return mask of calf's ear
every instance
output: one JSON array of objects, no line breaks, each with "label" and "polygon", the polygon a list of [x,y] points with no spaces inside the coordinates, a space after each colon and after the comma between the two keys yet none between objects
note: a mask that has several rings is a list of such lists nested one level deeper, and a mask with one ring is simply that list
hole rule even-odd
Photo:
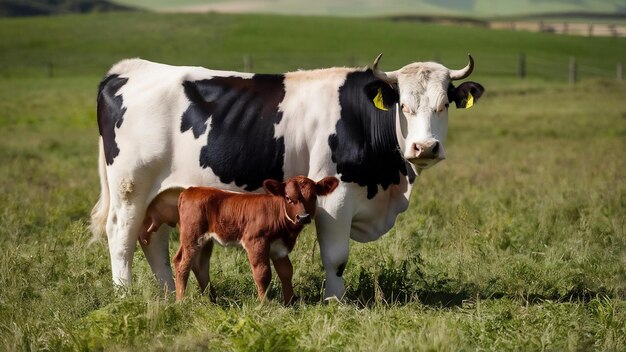
[{"label": "calf's ear", "polygon": [[266,193],[278,196],[284,196],[285,194],[285,184],[282,182],[277,181],[272,179],[268,179],[263,182],[263,188],[265,189]]},{"label": "calf's ear", "polygon": [[329,194],[334,191],[337,187],[339,183],[339,181],[336,177],[332,176],[328,176],[316,183],[316,192],[318,196],[323,196]]},{"label": "calf's ear", "polygon": [[481,84],[474,82],[469,81],[461,84],[457,87],[454,87],[451,83],[448,89],[448,99],[450,102],[454,101],[457,108],[469,108],[481,97],[485,90]]}]

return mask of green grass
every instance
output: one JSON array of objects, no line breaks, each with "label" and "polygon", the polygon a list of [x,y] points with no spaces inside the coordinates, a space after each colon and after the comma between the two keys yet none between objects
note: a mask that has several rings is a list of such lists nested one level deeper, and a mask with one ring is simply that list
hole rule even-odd
[{"label": "green grass", "polygon": [[[585,78],[574,86],[554,77],[536,74],[523,82],[504,72],[508,64],[496,58],[516,55],[520,46],[554,60],[566,60],[572,53],[598,65],[609,64],[626,53],[624,41],[406,24],[377,21],[274,17],[133,14],[29,19],[0,21],[0,238],[0,350],[360,350],[435,350],[439,351],[512,350],[626,350],[626,126],[625,83],[603,78]],[[218,248],[211,264],[216,303],[195,292],[197,285],[192,281],[189,297],[180,305],[161,293],[140,250],[134,258],[134,287],[119,298],[112,288],[106,240],[89,245],[88,216],[99,194],[95,100],[96,86],[107,68],[120,57],[139,55],[163,62],[241,69],[235,60],[246,52],[263,59],[255,61],[255,69],[268,72],[333,65],[366,64],[377,51],[385,50],[384,67],[394,68],[438,51],[446,63],[461,66],[470,48],[477,61],[475,80],[484,84],[488,92],[472,110],[451,110],[447,160],[418,178],[410,209],[399,217],[394,229],[375,243],[352,243],[350,262],[345,273],[347,292],[345,304],[323,304],[320,300],[324,277],[312,228],[304,232],[291,256],[295,267],[294,287],[302,300],[295,308],[281,307],[278,280],[272,282],[269,305],[259,306],[244,252]],[[45,61],[52,58],[55,64],[53,77],[48,77]],[[408,38],[424,43],[407,50]],[[470,34],[460,49],[460,33]],[[172,234],[171,254],[179,243]]]}]

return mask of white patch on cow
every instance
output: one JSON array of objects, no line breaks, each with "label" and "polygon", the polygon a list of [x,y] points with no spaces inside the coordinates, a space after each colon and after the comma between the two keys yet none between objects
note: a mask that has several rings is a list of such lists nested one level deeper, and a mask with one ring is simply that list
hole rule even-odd
[{"label": "white patch on cow", "polygon": [[281,258],[287,256],[289,253],[289,251],[284,243],[282,239],[277,239],[270,244],[270,257],[274,259]]},{"label": "white patch on cow", "polygon": [[339,94],[339,88],[345,81],[346,75],[355,69],[341,68],[332,68],[319,70],[290,72],[285,74],[285,97],[279,107],[279,111],[283,112],[283,117],[275,129],[275,138],[284,137],[285,151],[284,173],[286,177],[302,174],[317,180],[336,173],[335,166],[331,159],[331,152],[328,142],[328,137],[335,132],[335,128],[340,117]]},{"label": "white patch on cow", "polygon": [[203,246],[209,241],[213,240],[222,246],[227,247],[231,247],[235,246],[237,247],[241,247],[243,246],[241,242],[242,241],[223,241],[220,235],[216,233],[212,232],[208,232],[204,234],[198,239],[198,245],[202,247]]},{"label": "white patch on cow", "polygon": [[354,199],[353,204],[355,204],[354,215],[350,234],[350,238],[358,242],[368,242],[376,240],[386,233],[394,226],[397,216],[408,208],[411,191],[413,185],[409,183],[407,177],[401,177],[398,185],[393,184],[384,192],[378,192],[375,197],[371,199],[367,199],[367,193],[365,189],[359,187],[350,193]]}]

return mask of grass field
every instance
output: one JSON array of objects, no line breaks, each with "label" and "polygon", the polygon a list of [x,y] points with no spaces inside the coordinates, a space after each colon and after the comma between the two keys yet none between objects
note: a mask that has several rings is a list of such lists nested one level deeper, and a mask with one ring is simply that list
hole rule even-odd
[{"label": "grass field", "polygon": [[[0,350],[271,350],[275,351],[414,350],[448,351],[503,350],[626,350],[626,83],[611,79],[585,77],[576,85],[567,85],[565,75],[536,73],[524,81],[515,79],[515,64],[502,59],[516,57],[521,49],[547,60],[566,62],[573,55],[590,64],[609,68],[626,56],[626,39],[556,37],[550,35],[362,20],[257,16],[180,15],[135,14],[75,16],[0,21],[0,250]],[[88,215],[98,196],[95,94],[100,78],[112,63],[123,57],[136,56],[176,64],[202,65],[226,69],[241,69],[243,55],[251,54],[256,71],[268,72],[335,65],[365,65],[380,51],[386,52],[381,65],[387,70],[437,54],[444,63],[455,68],[465,64],[465,53],[472,51],[478,65],[472,79],[484,84],[488,92],[472,110],[451,110],[447,160],[418,178],[410,210],[400,216],[394,229],[380,240],[369,244],[352,243],[350,261],[345,274],[347,290],[344,304],[321,304],[323,273],[312,228],[303,233],[291,257],[295,267],[294,287],[302,300],[295,308],[278,305],[279,285],[273,280],[270,303],[259,307],[245,255],[242,251],[217,249],[213,259],[212,277],[216,292],[216,303],[194,292],[180,305],[159,291],[141,251],[134,259],[134,285],[124,298],[114,294],[105,239],[89,246]],[[179,243],[172,234],[171,253]]]}]

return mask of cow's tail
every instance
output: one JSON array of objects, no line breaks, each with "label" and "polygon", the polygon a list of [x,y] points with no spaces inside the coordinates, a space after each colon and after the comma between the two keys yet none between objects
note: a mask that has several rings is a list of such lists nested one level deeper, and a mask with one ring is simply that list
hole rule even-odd
[{"label": "cow's tail", "polygon": [[106,166],[102,139],[100,139],[99,146],[99,157],[98,164],[101,187],[101,193],[97,202],[91,212],[91,217],[90,228],[93,236],[89,243],[91,244],[99,240],[105,232],[106,223],[108,215],[110,198],[108,180],[106,170]]}]

